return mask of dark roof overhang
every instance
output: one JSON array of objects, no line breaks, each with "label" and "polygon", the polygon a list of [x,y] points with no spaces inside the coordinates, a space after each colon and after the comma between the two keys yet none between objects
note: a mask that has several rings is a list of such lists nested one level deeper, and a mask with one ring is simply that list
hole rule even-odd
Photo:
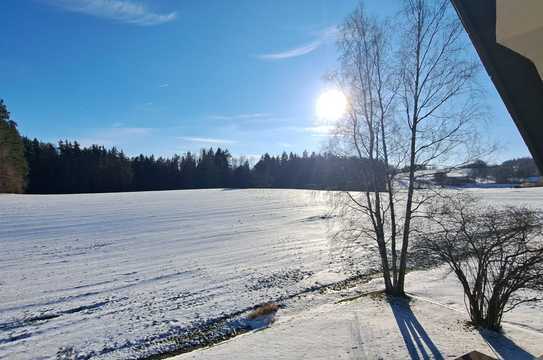
[{"label": "dark roof overhang", "polygon": [[[451,0],[484,65],[539,168],[543,174],[543,82],[534,63],[525,57],[496,42],[496,0]],[[522,6],[522,2],[518,2],[518,6]]]}]

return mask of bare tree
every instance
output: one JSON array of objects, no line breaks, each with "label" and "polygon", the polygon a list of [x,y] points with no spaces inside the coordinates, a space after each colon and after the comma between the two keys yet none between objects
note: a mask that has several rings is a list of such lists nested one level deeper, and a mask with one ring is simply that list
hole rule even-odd
[{"label": "bare tree", "polygon": [[467,302],[466,306],[474,325],[496,330],[500,329],[503,314],[523,303],[542,300],[536,297],[516,296],[519,291],[527,289],[543,290],[543,249],[542,236],[543,222],[540,214],[527,208],[518,207],[496,208],[479,206],[476,200],[466,195],[456,195],[452,197],[446,197],[429,208],[427,214],[428,221],[426,230],[417,233],[417,247],[429,256],[436,256],[442,261],[448,264],[462,285]]},{"label": "bare tree", "polygon": [[[347,117],[337,125],[334,149],[350,155],[354,153],[359,159],[369,159],[369,188],[362,194],[349,192],[335,193],[335,204],[343,224],[342,230],[337,238],[344,240],[348,243],[356,242],[360,239],[371,238],[375,240],[381,260],[384,279],[387,292],[393,292],[397,272],[395,255],[392,251],[392,263],[388,258],[387,243],[389,235],[394,243],[396,239],[396,228],[393,186],[389,163],[389,135],[392,129],[392,106],[396,93],[392,68],[388,67],[390,63],[389,39],[383,25],[369,18],[361,5],[346,21],[341,30],[341,38],[338,43],[341,53],[341,70],[333,76],[345,93],[349,94],[350,104]],[[382,183],[386,184],[386,193],[382,194]],[[390,236],[387,231],[389,227],[394,234]],[[376,168],[384,168],[385,172],[379,172]],[[364,218],[360,219],[360,214],[364,214]]]},{"label": "bare tree", "polygon": [[[472,121],[479,116],[475,83],[477,65],[465,51],[467,43],[461,25],[450,8],[449,0],[406,0],[402,14],[394,22],[382,21],[367,15],[361,4],[341,27],[338,43],[341,67],[332,78],[349,98],[349,107],[346,117],[338,122],[331,148],[337,153],[354,155],[362,159],[369,159],[374,166],[384,165],[386,171],[382,180],[374,168],[365,169],[374,175],[374,187],[363,193],[344,192],[333,195],[335,208],[342,225],[336,237],[348,245],[365,238],[375,239],[380,257],[386,291],[395,295],[404,295],[404,284],[413,219],[424,204],[433,198],[433,192],[417,192],[416,185],[418,180],[417,167],[446,163],[450,169],[455,164],[465,164],[472,155],[464,149],[473,133]],[[386,184],[385,192],[377,186],[381,182]],[[407,168],[407,173],[399,174],[400,168]]]}]

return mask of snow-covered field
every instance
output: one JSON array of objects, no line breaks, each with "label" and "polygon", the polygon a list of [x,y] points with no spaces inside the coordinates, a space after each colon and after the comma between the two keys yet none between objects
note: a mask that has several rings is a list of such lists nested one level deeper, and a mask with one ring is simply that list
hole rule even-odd
[{"label": "snow-covered field", "polygon": [[[0,358],[13,359],[54,358],[59,354],[101,358],[132,358],[160,351],[159,340],[172,335],[194,322],[227,314],[287,295],[295,294],[317,283],[338,281],[347,275],[335,272],[340,266],[330,254],[331,249],[326,230],[326,203],[324,193],[296,190],[212,190],[45,196],[23,195],[0,195]],[[476,190],[487,202],[507,204],[523,204],[543,208],[543,189]]]},{"label": "snow-covered field", "polygon": [[328,244],[325,234],[325,222],[319,217],[326,212],[323,202],[309,192],[269,190],[203,190],[189,191],[85,195],[37,196],[0,195],[0,358],[54,357],[60,348],[72,347],[82,355],[91,354],[115,358],[133,356],[134,346],[167,335],[199,318],[211,318],[300,290],[306,286],[301,280],[329,267]]}]

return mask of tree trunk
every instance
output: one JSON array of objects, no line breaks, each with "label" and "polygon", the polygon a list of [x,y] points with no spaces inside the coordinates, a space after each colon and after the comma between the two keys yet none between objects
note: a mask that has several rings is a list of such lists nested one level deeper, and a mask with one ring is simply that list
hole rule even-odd
[{"label": "tree trunk", "polygon": [[395,288],[395,292],[399,295],[405,296],[404,286],[405,288],[405,279],[407,263],[407,256],[410,233],[410,228],[412,216],[412,212],[414,189],[415,176],[416,158],[416,134],[417,130],[416,123],[414,120],[411,132],[410,166],[409,175],[409,181],[406,204],[406,209],[402,240],[402,245],[400,257],[400,267],[398,273],[398,281]]}]

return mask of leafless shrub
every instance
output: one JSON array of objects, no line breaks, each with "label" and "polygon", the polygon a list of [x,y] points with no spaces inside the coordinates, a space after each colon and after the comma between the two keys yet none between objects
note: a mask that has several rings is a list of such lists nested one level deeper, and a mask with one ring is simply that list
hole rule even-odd
[{"label": "leafless shrub", "polygon": [[528,289],[543,290],[543,243],[542,239],[543,219],[539,212],[523,207],[510,207],[496,208],[488,206],[480,206],[474,198],[466,195],[456,195],[444,198],[429,208],[426,217],[428,221],[426,228],[417,232],[417,248],[437,257],[449,265],[462,285],[465,294],[466,306],[471,318],[473,325],[496,330],[500,330],[503,314],[523,303],[541,300],[535,297],[518,297],[519,291]]}]

